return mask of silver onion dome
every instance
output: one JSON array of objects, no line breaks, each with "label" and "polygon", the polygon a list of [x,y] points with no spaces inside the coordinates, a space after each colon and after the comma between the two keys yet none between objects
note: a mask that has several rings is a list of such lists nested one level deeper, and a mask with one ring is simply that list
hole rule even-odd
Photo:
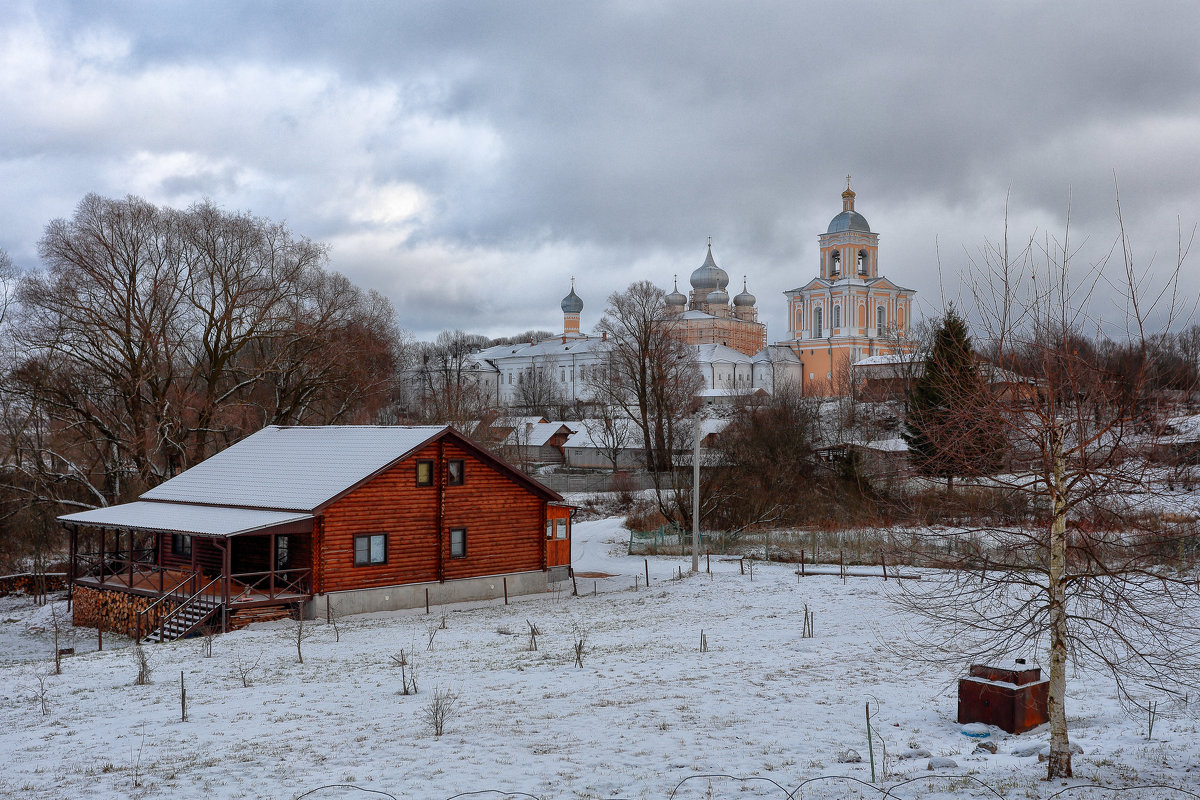
[{"label": "silver onion dome", "polygon": [[710,292],[714,290],[724,290],[729,280],[727,273],[715,264],[712,254],[710,243],[705,262],[693,272],[689,279],[693,289],[702,293],[706,291]]}]

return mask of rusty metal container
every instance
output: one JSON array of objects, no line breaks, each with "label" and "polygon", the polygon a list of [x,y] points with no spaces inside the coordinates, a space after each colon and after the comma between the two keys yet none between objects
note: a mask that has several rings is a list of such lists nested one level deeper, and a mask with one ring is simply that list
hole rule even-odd
[{"label": "rusty metal container", "polygon": [[1022,658],[1009,664],[1001,665],[972,664],[967,677],[959,679],[958,723],[979,722],[999,727],[1007,732],[1017,734],[1034,728],[1048,721],[1048,679],[1042,679],[1040,667],[1027,665]]}]

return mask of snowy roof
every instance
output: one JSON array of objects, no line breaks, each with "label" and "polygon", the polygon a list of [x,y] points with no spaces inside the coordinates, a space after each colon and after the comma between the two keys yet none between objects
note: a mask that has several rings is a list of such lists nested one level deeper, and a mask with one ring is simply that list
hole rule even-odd
[{"label": "snowy roof", "polygon": [[788,362],[801,363],[799,356],[789,347],[785,345],[769,345],[756,353],[752,360],[757,363],[772,362]]},{"label": "snowy roof", "polygon": [[589,353],[599,348],[608,346],[606,341],[596,337],[568,338],[565,343],[560,336],[532,344],[527,343],[508,345],[500,345],[485,349],[474,355],[475,358],[498,361],[510,358],[525,358],[567,353]]},{"label": "snowy roof", "polygon": [[141,499],[262,508],[312,511],[446,430],[446,426],[333,426],[269,426],[143,494]]},{"label": "snowy roof", "polygon": [[864,366],[893,365],[915,363],[924,359],[918,355],[910,353],[895,354],[877,355],[860,359],[854,363],[854,366]]},{"label": "snowy roof", "polygon": [[207,505],[138,501],[116,506],[95,509],[59,517],[60,521],[84,525],[109,526],[140,530],[166,531],[199,535],[228,536],[286,524],[313,520],[313,514],[302,512],[233,508]]},{"label": "snowy roof", "polygon": [[707,344],[694,345],[698,361],[703,364],[719,362],[752,363],[752,358],[744,353],[722,344],[711,343]]},{"label": "snowy roof", "polygon": [[716,316],[697,310],[690,310],[676,316],[675,319],[689,320],[702,319],[716,319]]},{"label": "snowy roof", "polygon": [[518,445],[538,447],[546,445],[552,437],[564,430],[570,433],[573,429],[563,422],[540,422],[517,426],[506,438],[506,443]]}]

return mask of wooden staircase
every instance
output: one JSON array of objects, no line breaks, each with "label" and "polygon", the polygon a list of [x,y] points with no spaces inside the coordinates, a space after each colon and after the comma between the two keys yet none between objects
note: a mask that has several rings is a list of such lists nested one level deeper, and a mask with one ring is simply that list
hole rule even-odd
[{"label": "wooden staircase", "polygon": [[194,634],[215,617],[219,620],[224,611],[224,604],[218,587],[221,579],[217,578],[198,591],[185,599],[174,609],[162,617],[160,621],[141,641],[148,643],[172,641]]}]

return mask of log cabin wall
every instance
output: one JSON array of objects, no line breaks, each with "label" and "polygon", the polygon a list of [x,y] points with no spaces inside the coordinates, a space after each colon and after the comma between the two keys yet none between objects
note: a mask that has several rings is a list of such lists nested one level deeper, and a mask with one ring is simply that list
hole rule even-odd
[{"label": "log cabin wall", "polygon": [[[222,570],[223,558],[222,552],[213,540],[207,537],[193,536],[191,540],[196,569],[210,578],[219,576]],[[172,552],[172,534],[165,533],[160,537],[161,565],[169,569],[192,570],[193,557],[178,555]]]},{"label": "log cabin wall", "polygon": [[[450,440],[443,439],[430,445],[331,504],[322,514],[318,593],[542,569],[542,515],[545,501],[511,476]],[[354,536],[387,533],[387,562],[363,567],[354,565]],[[466,558],[450,558],[449,530],[464,527],[467,532]],[[461,486],[445,486],[446,461],[464,461],[464,480]],[[417,462],[425,460],[434,461],[435,485],[417,486]],[[439,510],[439,494],[444,499]]]}]

